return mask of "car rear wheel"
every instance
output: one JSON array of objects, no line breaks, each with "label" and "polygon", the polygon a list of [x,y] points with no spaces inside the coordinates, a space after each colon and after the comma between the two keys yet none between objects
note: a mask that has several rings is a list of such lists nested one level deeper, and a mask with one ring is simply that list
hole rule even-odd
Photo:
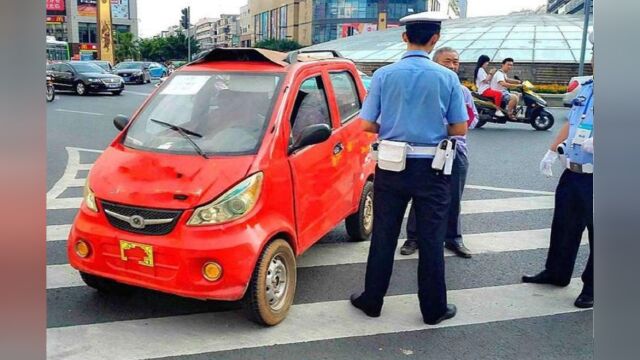
[{"label": "car rear wheel", "polygon": [[243,300],[243,305],[249,319],[261,325],[273,326],[284,320],[293,302],[296,285],[296,263],[295,256],[289,244],[284,239],[276,239],[267,245],[260,256],[255,268],[246,293]]},{"label": "car rear wheel", "polygon": [[87,94],[87,90],[83,82],[77,82],[75,86],[75,90],[76,94],[82,96]]},{"label": "car rear wheel", "polygon": [[112,294],[127,295],[134,291],[134,287],[101,277],[83,272],[80,272],[80,276],[86,285],[102,293],[108,294]]},{"label": "car rear wheel", "polygon": [[373,182],[367,181],[364,186],[359,205],[358,211],[346,218],[345,222],[346,230],[352,241],[364,241],[369,239],[373,229]]}]

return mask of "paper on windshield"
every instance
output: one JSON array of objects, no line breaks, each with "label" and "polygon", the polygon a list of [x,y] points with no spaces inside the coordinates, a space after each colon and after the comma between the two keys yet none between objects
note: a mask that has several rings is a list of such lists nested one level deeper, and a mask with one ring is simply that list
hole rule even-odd
[{"label": "paper on windshield", "polygon": [[174,77],[161,93],[163,95],[194,95],[198,93],[210,78],[210,76],[198,75],[183,75]]}]

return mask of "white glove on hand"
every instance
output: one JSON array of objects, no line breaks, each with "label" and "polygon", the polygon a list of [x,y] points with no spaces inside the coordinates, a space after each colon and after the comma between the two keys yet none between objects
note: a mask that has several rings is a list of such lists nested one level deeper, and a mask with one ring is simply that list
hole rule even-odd
[{"label": "white glove on hand", "polygon": [[589,138],[582,143],[582,149],[586,152],[593,154],[594,152],[593,137]]},{"label": "white glove on hand", "polygon": [[542,174],[548,177],[552,177],[552,166],[558,158],[558,154],[554,151],[548,150],[541,162],[539,167]]}]

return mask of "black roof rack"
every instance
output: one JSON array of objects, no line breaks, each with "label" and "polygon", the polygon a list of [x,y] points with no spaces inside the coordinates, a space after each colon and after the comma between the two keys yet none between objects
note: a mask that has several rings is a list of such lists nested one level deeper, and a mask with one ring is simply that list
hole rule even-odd
[{"label": "black roof rack", "polygon": [[332,58],[345,58],[336,50],[306,50],[302,49],[300,50],[296,50],[288,53],[286,60],[289,64],[293,64],[297,62],[298,60],[298,56],[300,55],[307,54],[330,53],[332,56]]}]

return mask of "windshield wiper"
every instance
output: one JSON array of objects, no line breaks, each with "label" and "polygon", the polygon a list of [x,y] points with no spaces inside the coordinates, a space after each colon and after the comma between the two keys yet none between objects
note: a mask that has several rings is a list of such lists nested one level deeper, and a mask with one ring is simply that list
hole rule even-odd
[{"label": "windshield wiper", "polygon": [[153,122],[167,127],[177,132],[187,140],[191,144],[198,154],[202,156],[203,158],[208,159],[208,157],[198,145],[193,141],[189,135],[199,138],[204,137],[200,134],[184,128],[177,125],[154,119],[149,120]]}]

